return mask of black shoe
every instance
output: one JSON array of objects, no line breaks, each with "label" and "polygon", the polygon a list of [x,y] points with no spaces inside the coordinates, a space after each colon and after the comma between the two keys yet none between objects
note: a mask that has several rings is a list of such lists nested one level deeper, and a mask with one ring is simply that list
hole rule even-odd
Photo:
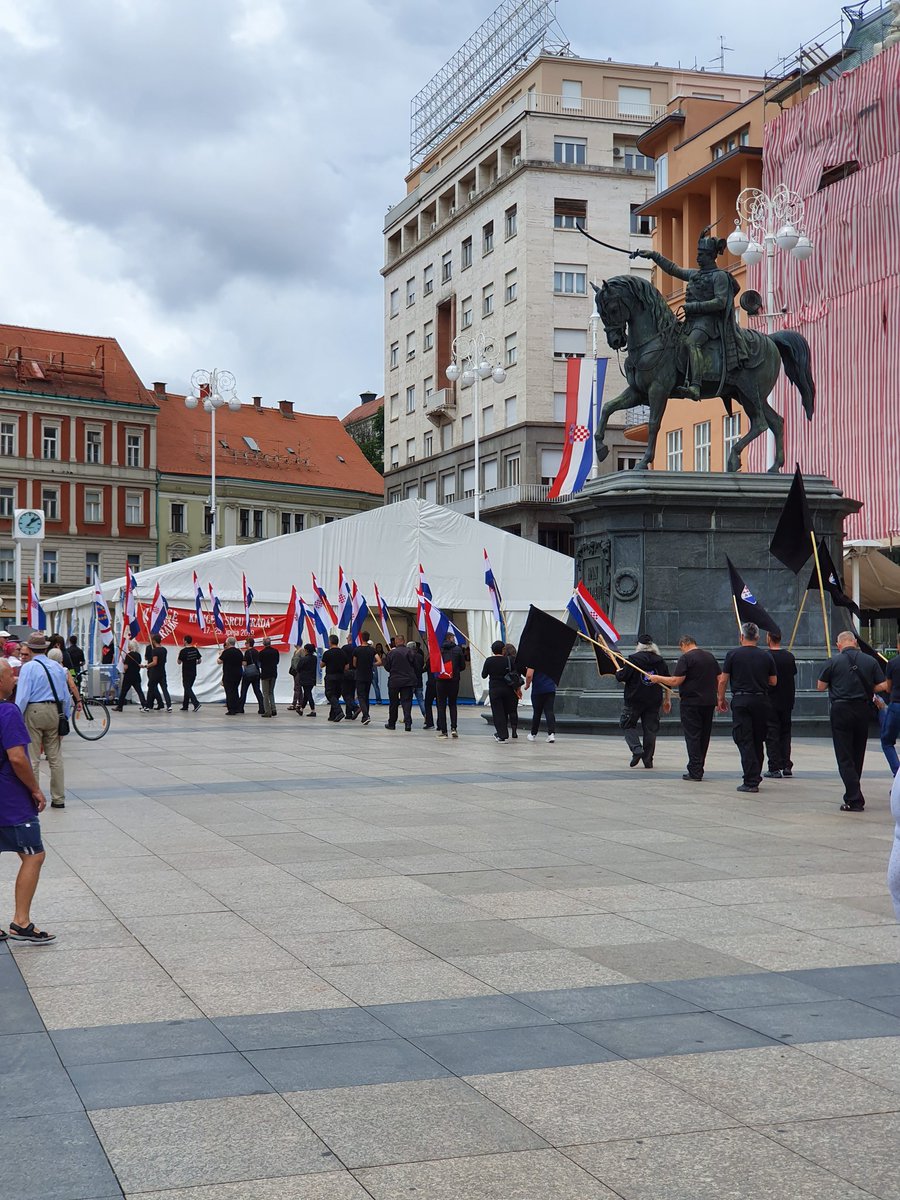
[{"label": "black shoe", "polygon": [[428,723],[424,723],[422,727],[425,730],[435,729],[435,725],[433,723],[429,724]]},{"label": "black shoe", "polygon": [[372,722],[369,716],[362,718],[361,725],[367,726]]},{"label": "black shoe", "polygon": [[340,713],[333,718],[334,722],[338,723],[345,719],[343,713]]},{"label": "black shoe", "polygon": [[865,811],[865,804],[851,804],[843,803],[840,807],[840,811],[845,812],[861,812]]},{"label": "black shoe", "polygon": [[193,711],[196,712],[200,710],[201,704],[197,703],[193,705]]},{"label": "black shoe", "polygon": [[783,769],[782,772],[782,778],[793,778],[793,773],[791,769]]},{"label": "black shoe", "polygon": [[182,705],[181,707],[181,711],[185,712],[189,710],[187,705]]},{"label": "black shoe", "polygon": [[653,769],[653,758],[642,758],[643,764],[646,769]]},{"label": "black shoe", "polygon": [[511,738],[517,740],[518,738],[517,730],[513,729],[511,732]]},{"label": "black shoe", "polygon": [[66,807],[65,802],[51,802],[51,807],[57,809],[63,809]]},{"label": "black shoe", "polygon": [[636,768],[642,760],[642,753],[638,752],[634,752],[632,756],[631,760],[629,764],[630,768]]},{"label": "black shoe", "polygon": [[386,730],[390,730],[392,731],[396,729],[396,726],[388,723],[386,723],[384,727]]},{"label": "black shoe", "polygon": [[412,730],[412,725],[407,723],[404,727],[404,728],[406,732],[411,732]]},{"label": "black shoe", "polygon": [[779,779],[783,778],[783,774],[781,770],[770,770],[765,773],[765,778],[775,779]]},{"label": "black shoe", "polygon": [[688,773],[684,773],[681,778],[686,781],[702,782],[702,776],[694,776]]},{"label": "black shoe", "polygon": [[759,789],[758,786],[750,785],[741,783],[736,789],[736,791],[744,793],[758,793]]}]

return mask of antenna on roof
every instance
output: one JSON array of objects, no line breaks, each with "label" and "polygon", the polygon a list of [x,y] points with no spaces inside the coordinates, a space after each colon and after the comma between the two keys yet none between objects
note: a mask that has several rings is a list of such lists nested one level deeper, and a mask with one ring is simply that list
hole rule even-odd
[{"label": "antenna on roof", "polygon": [[725,56],[726,52],[733,52],[733,48],[727,47],[725,43],[725,35],[719,35],[719,54],[709,61],[710,64],[719,63],[718,68],[720,72],[724,72],[725,68]]}]

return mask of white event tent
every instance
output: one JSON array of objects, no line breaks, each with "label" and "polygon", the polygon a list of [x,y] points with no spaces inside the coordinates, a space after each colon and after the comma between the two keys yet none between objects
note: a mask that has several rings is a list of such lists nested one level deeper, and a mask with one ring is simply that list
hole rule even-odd
[{"label": "white event tent", "polygon": [[[510,640],[517,640],[531,603],[561,618],[573,587],[573,559],[424,500],[406,500],[308,530],[250,544],[230,546],[136,573],[138,603],[150,604],[157,584],[171,609],[194,610],[194,572],[206,596],[211,583],[226,613],[243,614],[242,575],[254,592],[253,608],[260,616],[285,615],[292,585],[307,602],[312,601],[311,572],[336,608],[339,565],[367,599],[370,615],[366,625],[374,641],[384,640],[376,621],[375,582],[400,632],[420,640],[414,628],[420,563],[438,608],[447,613],[471,639],[472,678],[480,683],[482,655],[499,633],[484,580],[484,550],[488,553],[501,592]],[[62,633],[76,632],[91,661],[99,661],[98,645],[89,646],[94,588],[87,587],[44,601],[51,627]],[[200,700],[222,700],[216,646],[200,647],[203,658],[195,689]],[[100,584],[111,613],[118,638],[124,576]],[[180,671],[175,664],[177,641],[163,637],[170,648],[168,679],[172,697],[181,695]],[[288,652],[282,655],[277,691],[279,702],[289,701],[292,689]],[[272,638],[281,636],[283,623],[273,622]]]}]

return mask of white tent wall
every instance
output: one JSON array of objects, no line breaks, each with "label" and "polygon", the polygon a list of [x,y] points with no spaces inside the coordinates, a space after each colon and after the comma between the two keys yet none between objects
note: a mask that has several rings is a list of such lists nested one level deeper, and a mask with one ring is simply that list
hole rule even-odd
[{"label": "white tent wall", "polygon": [[[193,572],[205,591],[211,582],[226,612],[242,612],[242,573],[254,591],[254,607],[261,614],[285,614],[292,585],[307,601],[312,598],[311,571],[335,604],[339,564],[355,581],[371,607],[368,627],[375,640],[382,640],[375,621],[374,581],[390,610],[415,611],[420,562],[438,608],[465,618],[472,645],[472,677],[480,684],[481,654],[500,633],[491,613],[489,596],[484,580],[483,552],[486,548],[502,593],[509,636],[514,642],[522,630],[530,603],[561,617],[572,590],[573,559],[463,515],[422,500],[407,500],[305,531],[246,545],[232,546],[139,572],[136,577],[140,603],[150,603],[157,582],[170,605],[194,608]],[[47,600],[43,605],[60,630],[89,630],[94,588],[87,587]],[[203,657],[195,689],[200,700],[209,702],[223,699],[215,646],[200,648]],[[124,576],[101,583],[102,592],[113,613],[117,633],[120,626],[119,602]],[[276,696],[280,703],[289,702],[293,683],[288,671],[290,654],[282,654]],[[180,672],[175,665],[178,648],[170,644],[169,687],[173,698],[181,696]]]}]

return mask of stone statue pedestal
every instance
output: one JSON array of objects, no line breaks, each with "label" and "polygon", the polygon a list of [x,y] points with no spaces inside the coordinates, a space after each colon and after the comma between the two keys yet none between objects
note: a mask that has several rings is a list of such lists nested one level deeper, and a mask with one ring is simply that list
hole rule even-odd
[{"label": "stone statue pedestal", "polygon": [[[793,477],[789,475],[628,471],[592,480],[566,507],[574,523],[576,573],[608,613],[621,636],[620,653],[630,653],[639,631],[649,631],[671,665],[678,656],[677,639],[686,632],[721,658],[738,640],[726,554],[764,607],[780,625],[787,646],[813,561],[797,577],[769,554],[768,548]],[[579,642],[561,682],[557,709],[565,722],[605,729],[618,728],[622,689],[611,677],[599,678],[590,645]],[[826,731],[828,707],[815,692],[815,680],[827,656],[818,590],[809,594],[793,648],[799,665],[796,729]],[[822,476],[804,479],[817,537],[825,538],[835,563],[841,563],[843,519],[862,507]],[[826,594],[832,645],[837,632],[850,626],[849,612],[833,610]],[[669,723],[677,726],[677,704]]]}]

